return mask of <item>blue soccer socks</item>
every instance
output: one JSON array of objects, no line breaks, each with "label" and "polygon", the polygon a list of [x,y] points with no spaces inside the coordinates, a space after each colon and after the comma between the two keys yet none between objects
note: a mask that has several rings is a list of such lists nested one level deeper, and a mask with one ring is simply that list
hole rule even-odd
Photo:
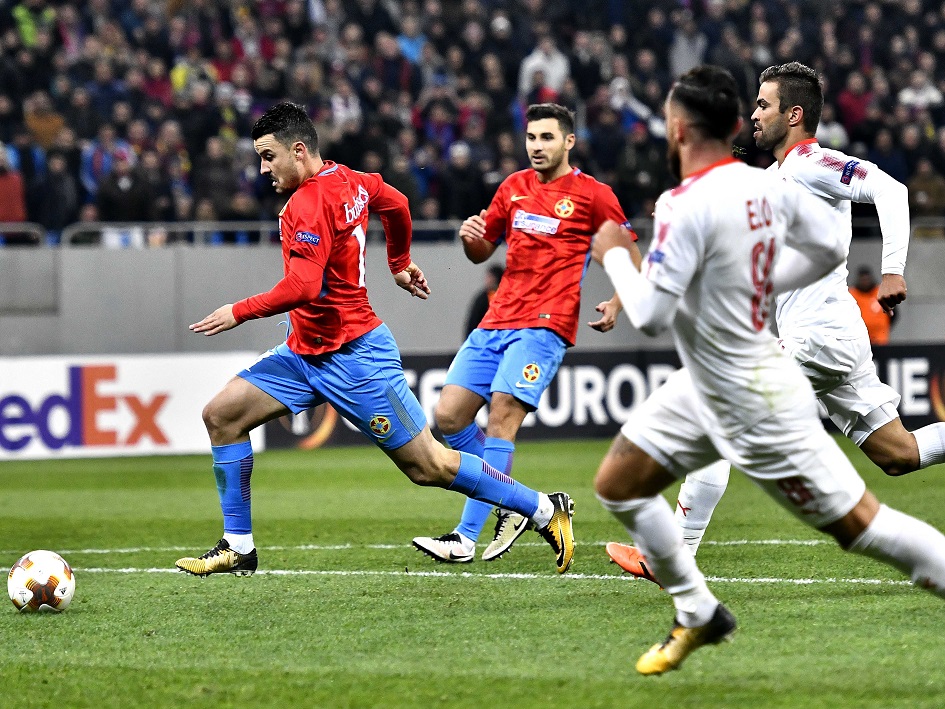
[{"label": "blue soccer socks", "polygon": [[449,489],[462,493],[474,499],[503,507],[529,518],[533,517],[538,508],[539,493],[514,480],[481,459],[467,453],[460,452],[461,461],[456,476]]},{"label": "blue soccer socks", "polygon": [[224,518],[224,532],[237,535],[250,534],[252,529],[251,518],[251,495],[250,482],[253,466],[253,453],[251,441],[212,447],[213,466],[219,496]]},{"label": "blue soccer socks", "polygon": [[[491,504],[468,498],[464,507],[460,522],[455,531],[473,540],[477,539],[485,525],[493,508]],[[514,443],[499,438],[490,437],[485,438],[484,451],[482,457],[485,462],[507,477],[511,472],[514,449]],[[473,451],[466,450],[465,452],[473,453]]]}]

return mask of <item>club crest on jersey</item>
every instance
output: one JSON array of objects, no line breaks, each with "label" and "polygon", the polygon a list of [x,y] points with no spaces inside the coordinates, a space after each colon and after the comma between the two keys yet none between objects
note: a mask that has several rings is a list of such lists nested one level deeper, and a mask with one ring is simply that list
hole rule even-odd
[{"label": "club crest on jersey", "polygon": [[320,236],[316,234],[310,232],[304,231],[300,231],[295,234],[295,241],[300,242],[310,243],[317,246],[320,242]]},{"label": "club crest on jersey", "polygon": [[354,198],[353,203],[349,205],[347,202],[343,205],[345,212],[345,221],[350,224],[359,218],[367,205],[369,196],[365,188],[359,184],[357,194]]},{"label": "club crest on jersey", "polygon": [[529,383],[533,383],[537,381],[542,373],[537,363],[529,363],[522,369],[522,376],[525,381]]},{"label": "club crest on jersey", "polygon": [[552,235],[556,233],[560,224],[560,220],[545,216],[530,213],[523,210],[517,210],[513,217],[513,229]]},{"label": "club crest on jersey", "polygon": [[391,424],[389,419],[386,416],[376,415],[369,421],[369,426],[372,432],[378,436],[383,438],[389,435],[391,431]]},{"label": "club crest on jersey", "polygon": [[575,210],[575,206],[573,202],[570,198],[564,198],[555,203],[554,209],[555,213],[558,217],[565,218],[571,217]]}]

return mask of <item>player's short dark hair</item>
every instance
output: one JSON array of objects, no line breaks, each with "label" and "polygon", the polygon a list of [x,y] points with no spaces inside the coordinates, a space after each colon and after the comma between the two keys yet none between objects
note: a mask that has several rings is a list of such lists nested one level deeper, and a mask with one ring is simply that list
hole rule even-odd
[{"label": "player's short dark hair", "polygon": [[819,125],[824,102],[822,81],[815,70],[799,62],[795,61],[784,64],[770,66],[762,72],[759,78],[759,84],[770,81],[778,84],[779,104],[778,110],[782,113],[794,106],[800,106],[803,110],[803,128],[809,133],[813,134]]},{"label": "player's short dark hair", "polygon": [[740,104],[737,84],[731,73],[723,68],[712,65],[701,65],[683,74],[670,89],[669,100],[682,106],[689,115],[694,125],[703,131],[706,137],[726,141],[732,137],[740,116]]},{"label": "player's short dark hair", "polygon": [[533,104],[528,107],[525,116],[527,122],[551,118],[557,120],[564,136],[567,136],[574,133],[575,120],[575,116],[573,112],[567,108],[561,105],[553,103],[544,103],[540,104]]},{"label": "player's short dark hair", "polygon": [[271,134],[279,143],[288,147],[298,141],[303,142],[311,154],[318,154],[318,135],[313,123],[302,106],[289,102],[281,102],[269,108],[254,124],[251,134],[252,139],[256,140],[262,136]]}]

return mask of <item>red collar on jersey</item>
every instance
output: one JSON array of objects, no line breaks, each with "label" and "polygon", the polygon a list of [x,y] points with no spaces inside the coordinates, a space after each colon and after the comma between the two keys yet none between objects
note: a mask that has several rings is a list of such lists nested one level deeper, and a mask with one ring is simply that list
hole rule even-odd
[{"label": "red collar on jersey", "polygon": [[816,144],[818,140],[814,137],[813,137],[799,141],[791,146],[785,153],[785,159],[789,153],[790,153],[801,146],[805,145]]},{"label": "red collar on jersey", "polygon": [[728,156],[697,171],[689,174],[683,180],[680,185],[673,189],[670,193],[674,196],[680,194],[690,187],[694,182],[705,175],[713,169],[732,163],[739,162],[735,157]]}]

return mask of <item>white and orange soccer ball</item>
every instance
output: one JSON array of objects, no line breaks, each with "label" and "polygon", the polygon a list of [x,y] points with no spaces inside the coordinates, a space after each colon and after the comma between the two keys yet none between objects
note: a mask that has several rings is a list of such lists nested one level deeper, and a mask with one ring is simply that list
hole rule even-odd
[{"label": "white and orange soccer ball", "polygon": [[76,582],[74,574],[68,563],[57,553],[45,550],[36,550],[28,553],[16,562],[10,570],[8,577],[8,592],[11,600],[20,612],[50,611],[63,611],[70,605],[75,591]]}]

